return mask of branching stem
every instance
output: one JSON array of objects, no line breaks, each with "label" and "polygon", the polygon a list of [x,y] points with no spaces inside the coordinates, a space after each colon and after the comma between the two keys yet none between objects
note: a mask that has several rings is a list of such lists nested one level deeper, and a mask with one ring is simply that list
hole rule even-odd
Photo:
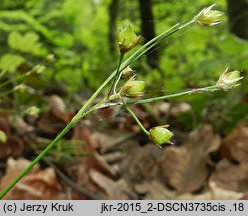
[{"label": "branching stem", "polygon": [[139,126],[144,133],[149,136],[149,134],[150,134],[142,124],[135,114],[128,106],[123,99],[122,97],[121,99],[123,104],[125,108],[133,118]]},{"label": "branching stem", "polygon": [[116,93],[116,89],[119,81],[121,77],[121,72],[120,68],[124,57],[124,53],[121,53],[119,58],[119,62],[117,67],[116,74],[113,81],[109,92],[108,97],[112,94],[112,90],[113,91],[113,95],[117,94]]}]

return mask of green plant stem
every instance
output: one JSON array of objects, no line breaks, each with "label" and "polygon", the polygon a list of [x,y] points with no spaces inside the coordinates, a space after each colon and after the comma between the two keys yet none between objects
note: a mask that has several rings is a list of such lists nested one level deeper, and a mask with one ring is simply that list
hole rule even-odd
[{"label": "green plant stem", "polygon": [[[176,32],[182,29],[192,23],[194,23],[191,21],[181,26],[178,24],[167,30],[163,32],[153,39],[144,45],[133,54],[125,61],[119,66],[119,70],[115,70],[102,84],[90,98],[79,111],[70,122],[56,137],[30,164],[25,170],[20,173],[20,175],[15,178],[0,194],[0,199],[2,199],[15,185],[17,183],[48,153],[67,132],[76,124],[76,122],[83,118],[92,111],[90,110],[86,112],[87,108],[92,104],[95,99],[99,94],[114,77],[125,68],[142,56],[142,55],[150,50],[160,42],[167,37]],[[9,80],[5,82],[0,84],[0,88],[1,87],[12,81]],[[29,75],[32,71],[32,69],[30,73],[30,71],[26,73],[22,76],[21,77]],[[145,133],[149,132],[145,130],[144,131]],[[139,121],[137,118],[135,119]]]},{"label": "green plant stem", "polygon": [[128,106],[122,98],[121,99],[123,104],[125,108],[133,118],[139,126],[144,133],[149,136],[150,133],[146,129],[142,124],[135,114]]},{"label": "green plant stem", "polygon": [[0,199],[2,199],[14,186],[17,183],[35,166],[54,146],[69,130],[73,125],[73,122],[70,122],[56,138],[40,153],[26,168],[26,169],[21,172],[6,188],[2,191],[0,195]]},{"label": "green plant stem", "polygon": [[[34,68],[21,75],[16,78],[15,77],[15,82],[16,81],[20,80],[30,75],[34,72],[35,72]],[[10,83],[12,83],[12,82],[14,79],[10,79],[2,83],[0,83],[0,87],[2,87]]]},{"label": "green plant stem", "polygon": [[57,143],[76,123],[78,121],[83,118],[87,115],[93,111],[94,110],[90,110],[86,112],[85,112],[89,105],[91,104],[101,91],[104,88],[114,75],[114,72],[97,90],[85,104],[74,117],[69,123],[57,136],[39,155],[35,158],[25,170],[21,172],[19,176],[18,176],[1,192],[0,196],[0,200],[7,194],[10,189],[14,187],[15,184],[19,182],[21,178],[22,178],[39,162]]},{"label": "green plant stem", "polygon": [[0,196],[0,200],[14,187],[16,183],[17,183],[34,167],[57,143],[76,123],[78,121],[82,119],[90,113],[94,111],[96,107],[96,106],[91,109],[92,110],[86,111],[86,110],[93,102],[98,95],[114,76],[116,72],[112,73],[90,98],[79,111],[69,123],[57,136],[39,155],[35,158],[25,170],[21,172],[19,176],[18,176],[1,192]]},{"label": "green plant stem", "polygon": [[193,20],[190,21],[180,26],[180,24],[179,23],[175,25],[166,31],[165,31],[150,41],[146,44],[148,46],[145,46],[141,47],[142,51],[142,53],[141,51],[138,57],[137,55],[137,59],[141,57],[144,54],[160,43],[164,44],[163,43],[163,40],[168,37],[177,32],[195,23],[195,21]]},{"label": "green plant stem", "polygon": [[1,94],[0,93],[0,98],[3,97],[4,97],[11,93],[15,91],[15,89],[11,89],[11,90],[4,92]]},{"label": "green plant stem", "polygon": [[186,91],[173,94],[167,95],[162,96],[158,97],[143,99],[141,99],[137,101],[129,101],[126,103],[131,104],[142,104],[149,103],[162,100],[171,98],[185,95],[189,94],[198,93],[206,93],[213,92],[219,90],[218,86],[216,85],[212,85],[214,86],[211,86],[200,88],[188,90]]},{"label": "green plant stem", "polygon": [[121,64],[123,60],[125,54],[124,53],[120,53],[119,62],[117,68],[115,77],[113,81],[110,89],[108,94],[108,98],[112,93],[112,90],[114,95],[116,94],[116,88],[118,83],[120,79],[121,73],[121,69],[120,71]]},{"label": "green plant stem", "polygon": [[20,114],[20,111],[7,109],[0,109],[0,113],[7,113]]},{"label": "green plant stem", "polygon": [[123,53],[121,53],[118,67],[117,72],[115,77],[115,81],[112,83],[114,83],[113,92],[114,96],[116,93],[116,89],[119,82],[121,78],[122,74],[122,72],[118,69],[120,69],[121,61],[122,63],[125,54]]},{"label": "green plant stem", "polygon": [[210,93],[221,90],[218,85],[213,85],[211,86],[198,88],[185,91],[168,95],[143,99],[130,100],[126,101],[116,102],[106,103],[101,106],[94,107],[94,110],[88,110],[91,112],[101,108],[127,104],[127,105],[132,104],[144,104],[159,101],[166,99],[177,97],[185,95],[193,94],[206,93]]},{"label": "green plant stem", "polygon": [[7,71],[6,70],[2,70],[4,71],[1,71],[0,76],[0,78],[4,76],[5,75]]},{"label": "green plant stem", "polygon": [[71,121],[63,130],[46,148],[26,167],[26,169],[21,172],[5,189],[1,192],[0,196],[0,200],[6,195],[13,186],[17,183],[41,160],[55,145],[71,128],[75,123],[75,121]]}]

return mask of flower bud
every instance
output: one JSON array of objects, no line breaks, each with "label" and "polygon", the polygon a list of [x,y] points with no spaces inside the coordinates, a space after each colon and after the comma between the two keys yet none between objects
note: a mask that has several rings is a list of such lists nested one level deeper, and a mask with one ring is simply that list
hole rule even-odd
[{"label": "flower bud", "polygon": [[131,79],[129,78],[133,77],[134,73],[134,69],[133,71],[129,66],[123,70],[122,73],[122,77],[120,78],[127,79]]},{"label": "flower bud", "polygon": [[240,76],[240,71],[236,70],[235,71],[227,72],[228,71],[228,67],[223,73],[223,74],[220,75],[219,79],[216,83],[218,87],[224,90],[228,90],[235,87],[241,85],[237,82],[239,81],[244,78]]},{"label": "flower bud", "polygon": [[5,132],[1,130],[0,131],[0,143],[6,143],[7,139],[7,136]]},{"label": "flower bud", "polygon": [[140,36],[137,36],[134,31],[132,27],[130,25],[120,30],[118,37],[118,41],[119,47],[121,53],[124,54],[130,50],[137,45],[140,39]]},{"label": "flower bud", "polygon": [[55,56],[53,54],[49,54],[46,58],[46,61],[49,63],[54,63],[55,61]]},{"label": "flower bud", "polygon": [[35,117],[39,117],[38,116],[40,112],[40,109],[35,106],[30,106],[32,107],[27,108],[25,112],[27,114]]},{"label": "flower bud", "polygon": [[214,4],[208,7],[203,9],[199,14],[194,17],[195,22],[196,22],[201,25],[206,26],[213,26],[221,23],[220,17],[225,13],[215,10],[211,10],[214,6]]},{"label": "flower bud", "polygon": [[151,141],[158,145],[161,145],[165,143],[171,144],[173,143],[169,140],[173,137],[173,133],[166,128],[164,128],[168,126],[156,126],[158,127],[151,128],[149,132],[150,133],[149,137]]},{"label": "flower bud", "polygon": [[123,96],[131,98],[134,98],[143,96],[146,85],[146,82],[144,81],[138,81],[134,80],[130,79],[132,80],[127,81],[122,88],[120,92],[120,95]]},{"label": "flower bud", "polygon": [[37,65],[33,68],[33,72],[34,71],[38,74],[43,73],[46,68],[44,65]]},{"label": "flower bud", "polygon": [[31,87],[28,86],[24,84],[20,84],[16,86],[15,86],[13,90],[16,91],[23,93],[26,92],[24,93],[34,94],[35,92],[35,90]]},{"label": "flower bud", "polygon": [[115,95],[110,95],[109,98],[110,102],[111,101],[119,100],[120,99],[120,95],[118,94],[113,94]]},{"label": "flower bud", "polygon": [[24,93],[22,92],[26,92],[28,87],[24,84],[20,84],[14,87],[14,91],[18,91]]}]

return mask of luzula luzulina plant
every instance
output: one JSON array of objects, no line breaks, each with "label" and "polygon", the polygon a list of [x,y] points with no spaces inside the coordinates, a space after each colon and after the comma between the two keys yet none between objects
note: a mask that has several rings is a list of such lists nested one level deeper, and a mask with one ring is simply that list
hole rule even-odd
[{"label": "luzula luzulina plant", "polygon": [[[195,93],[203,92],[213,92],[219,90],[228,90],[238,85],[238,81],[242,79],[238,71],[229,72],[225,71],[220,77],[215,85],[189,90],[174,94],[142,99],[143,93],[147,82],[135,80],[133,75],[128,75],[129,79],[123,86],[119,88],[119,93],[117,88],[121,78],[126,76],[122,74],[128,71],[134,73],[130,68],[130,65],[146,53],[159,45],[164,44],[172,34],[180,33],[183,30],[198,24],[202,26],[214,26],[220,23],[221,12],[212,10],[214,5],[205,8],[191,20],[184,24],[177,24],[163,32],[141,47],[131,55],[124,61],[125,54],[138,44],[140,38],[135,34],[130,26],[121,30],[118,38],[119,40],[119,44],[120,56],[117,68],[103,83],[89,99],[64,129],[57,136],[30,164],[9,186],[4,189],[0,195],[0,199],[4,197],[13,186],[26,174],[31,170],[34,165],[38,163],[77,122],[94,111],[102,108],[119,105],[123,105],[127,111],[134,119],[144,133],[159,147],[164,143],[172,143],[171,140],[173,133],[167,129],[167,126],[159,126],[146,130],[129,106],[131,104],[140,104],[163,100],[169,98]],[[98,103],[91,107],[96,98],[112,80],[112,83],[106,97],[105,97]]]}]

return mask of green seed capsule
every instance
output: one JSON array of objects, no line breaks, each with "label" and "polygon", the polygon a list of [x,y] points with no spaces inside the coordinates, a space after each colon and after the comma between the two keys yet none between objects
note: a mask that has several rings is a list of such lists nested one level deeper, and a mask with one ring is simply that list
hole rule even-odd
[{"label": "green seed capsule", "polygon": [[212,10],[212,9],[214,6],[214,4],[208,7],[203,9],[199,14],[194,17],[195,22],[196,22],[201,25],[206,26],[213,26],[218,24],[222,22],[221,21],[220,17],[223,16],[223,13],[219,11],[215,10]]},{"label": "green seed capsule", "polygon": [[166,128],[164,127],[166,126],[158,126],[153,128],[148,132],[150,132],[150,136],[149,137],[151,141],[158,145],[163,145],[161,144],[167,143],[171,144],[172,142],[169,140],[173,137],[173,133]]},{"label": "green seed capsule", "polygon": [[118,37],[118,41],[120,52],[124,54],[125,53],[127,52],[137,45],[140,39],[140,37],[136,35],[132,27],[130,25],[120,30]]},{"label": "green seed capsule", "polygon": [[128,80],[122,88],[120,92],[122,96],[128,97],[130,98],[134,98],[143,96],[146,85],[146,82],[144,81]]},{"label": "green seed capsule", "polygon": [[0,145],[2,143],[6,143],[7,139],[7,136],[5,132],[1,130],[0,131]]},{"label": "green seed capsule", "polygon": [[239,81],[244,78],[242,76],[241,78],[240,71],[235,70],[235,71],[228,72],[228,67],[224,72],[224,73],[220,75],[219,79],[216,84],[218,85],[218,87],[224,90],[228,90],[237,86],[240,85],[239,82]]}]

